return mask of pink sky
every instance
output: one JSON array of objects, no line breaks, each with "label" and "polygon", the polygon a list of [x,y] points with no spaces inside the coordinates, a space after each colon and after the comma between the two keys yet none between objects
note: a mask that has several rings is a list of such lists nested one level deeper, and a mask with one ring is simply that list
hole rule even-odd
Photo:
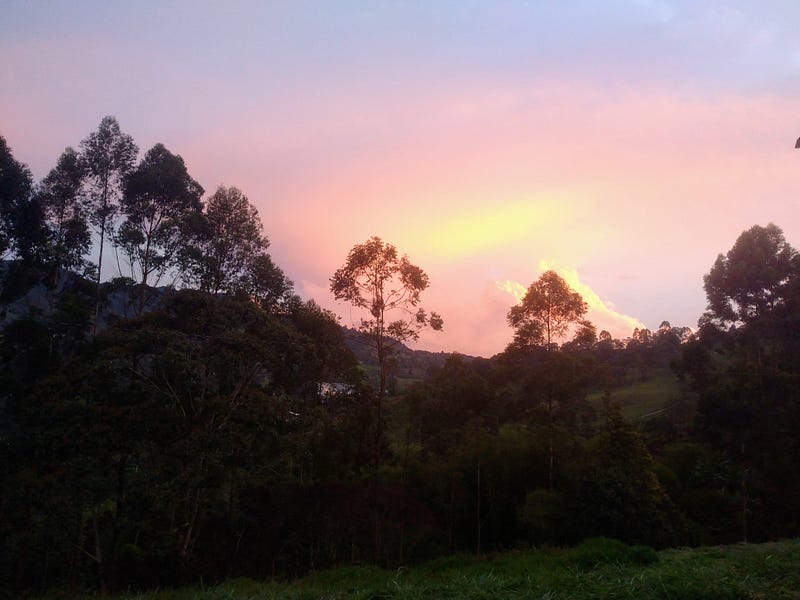
[{"label": "pink sky", "polygon": [[67,11],[11,1],[0,29],[0,133],[40,179],[67,145],[75,146],[110,113],[144,150],[159,142],[183,156],[192,175],[211,193],[220,184],[239,186],[258,207],[276,260],[294,281],[298,293],[334,310],[348,326],[358,317],[332,298],[327,281],[352,246],[376,234],[396,246],[431,275],[423,304],[445,316],[445,332],[425,334],[416,347],[485,355],[499,352],[512,337],[504,316],[516,298],[508,291],[527,287],[546,268],[555,268],[590,300],[592,320],[617,337],[627,337],[637,324],[656,329],[662,320],[693,327],[705,306],[701,277],[746,227],[775,221],[793,245],[800,245],[800,152],[792,149],[800,130],[800,40],[790,25],[800,22],[800,9],[795,2],[720,2],[702,3],[634,0],[561,6],[521,1],[452,3],[330,3],[175,3],[150,9],[93,4]]}]

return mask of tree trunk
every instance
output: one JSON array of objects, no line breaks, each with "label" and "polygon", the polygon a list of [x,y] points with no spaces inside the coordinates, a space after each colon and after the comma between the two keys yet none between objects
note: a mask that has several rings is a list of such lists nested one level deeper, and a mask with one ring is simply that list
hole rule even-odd
[{"label": "tree trunk", "polygon": [[112,528],[112,538],[110,548],[110,554],[112,562],[115,558],[119,539],[119,525],[124,507],[125,491],[125,474],[127,462],[126,458],[123,454],[119,459],[117,465],[117,485],[114,514]]},{"label": "tree trunk", "polygon": [[479,557],[481,553],[481,474],[480,461],[478,461],[477,466],[476,504],[476,533],[477,537],[476,548],[476,553]]},{"label": "tree trunk", "polygon": [[554,489],[554,435],[553,402],[552,393],[551,389],[548,393],[548,488],[551,493]]},{"label": "tree trunk", "polygon": [[99,531],[97,508],[95,507],[92,514],[92,519],[95,549],[94,559],[95,559],[97,565],[99,585],[102,593],[107,593],[107,587],[105,573],[104,557],[103,555]]},{"label": "tree trunk", "polygon": [[740,517],[741,521],[741,525],[742,543],[748,543],[748,523],[747,516],[748,496],[747,479],[749,472],[749,468],[745,468],[742,473],[741,482],[741,513]]},{"label": "tree trunk", "polygon": [[92,327],[92,339],[96,336],[98,321],[99,317],[100,301],[101,278],[104,243],[106,218],[103,218],[101,223],[100,232],[100,237],[98,261],[98,268],[96,286],[96,292],[94,316]]}]

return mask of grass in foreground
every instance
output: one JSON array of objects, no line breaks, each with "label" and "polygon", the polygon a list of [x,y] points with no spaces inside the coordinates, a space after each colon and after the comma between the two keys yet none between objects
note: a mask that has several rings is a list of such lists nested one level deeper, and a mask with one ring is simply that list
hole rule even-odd
[{"label": "grass in foreground", "polygon": [[138,600],[323,600],[520,599],[662,599],[703,600],[800,598],[800,540],[773,543],[669,550],[658,553],[646,547],[630,547],[615,541],[601,538],[587,541],[575,549],[544,549],[478,558],[464,555],[442,558],[412,569],[384,570],[373,567],[347,567],[320,572],[291,583],[259,583],[245,579],[231,580],[216,587],[166,590],[125,597]]}]

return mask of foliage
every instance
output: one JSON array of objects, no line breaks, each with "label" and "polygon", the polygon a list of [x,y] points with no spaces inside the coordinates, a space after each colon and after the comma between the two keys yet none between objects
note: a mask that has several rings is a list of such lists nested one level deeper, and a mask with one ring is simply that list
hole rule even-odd
[{"label": "foliage", "polygon": [[41,234],[40,211],[39,204],[31,198],[33,186],[32,176],[27,166],[17,161],[13,156],[4,138],[0,135],[0,258],[4,257],[7,251],[13,250],[16,255],[26,260],[31,260],[38,239]]},{"label": "foliage", "polygon": [[86,204],[82,189],[85,173],[85,167],[77,152],[68,146],[59,158],[57,164],[42,181],[38,187],[37,194],[43,207],[45,217],[49,230],[48,257],[46,261],[56,272],[62,269],[79,269],[84,266],[84,256],[88,253],[91,240],[87,218]]},{"label": "foliage", "polygon": [[291,599],[334,598],[346,599],[367,598],[404,599],[443,598],[483,599],[487,598],[588,600],[596,598],[625,598],[650,599],[673,598],[700,600],[763,598],[792,598],[800,584],[796,565],[800,557],[800,545],[796,540],[760,545],[710,547],[662,551],[654,563],[652,550],[617,546],[613,540],[606,540],[607,546],[615,546],[623,560],[599,560],[593,568],[575,570],[575,564],[586,551],[580,547],[571,550],[546,549],[495,555],[480,559],[462,555],[438,560],[409,569],[386,570],[368,566],[341,568],[317,573],[295,582],[257,582],[241,578],[224,582],[218,586],[156,591],[144,594],[127,594],[122,597],[140,600],[175,600],[181,598],[195,598],[199,600]]},{"label": "foliage", "polygon": [[122,133],[116,118],[107,115],[102,120],[97,130],[80,142],[80,159],[85,168],[84,191],[88,202],[89,220],[99,234],[95,308],[92,334],[96,333],[100,307],[100,289],[102,278],[102,265],[106,239],[113,230],[119,202],[122,196],[125,178],[132,169],[138,150],[131,136]]},{"label": "foliage", "polygon": [[[349,252],[344,266],[338,269],[331,278],[330,288],[336,300],[344,300],[356,307],[367,311],[370,318],[361,318],[360,331],[368,337],[377,352],[379,371],[379,386],[375,402],[374,465],[376,470],[381,461],[383,442],[383,399],[386,393],[389,358],[392,348],[400,342],[416,339],[422,328],[428,326],[435,330],[442,330],[443,319],[435,312],[428,314],[419,305],[422,293],[429,285],[428,276],[421,268],[411,263],[406,255],[399,257],[396,248],[377,237],[372,237],[364,243],[355,245]],[[388,320],[395,312],[406,313],[399,318]]]},{"label": "foliage", "polygon": [[[578,293],[572,290],[563,278],[553,271],[547,271],[535,282],[531,284],[519,304],[510,309],[507,316],[508,323],[515,331],[513,346],[521,347],[542,346],[548,348],[558,339],[562,338],[571,324],[578,323],[587,310],[587,304]],[[582,331],[582,338],[591,338],[590,328],[584,324]]]},{"label": "foliage", "polygon": [[182,158],[169,152],[162,144],[157,144],[145,154],[140,164],[126,177],[121,204],[121,211],[124,217],[115,236],[115,242],[128,258],[131,276],[138,281],[140,291],[136,314],[141,315],[146,305],[147,285],[157,285],[168,269],[174,266],[180,249],[186,245],[186,223],[193,215],[201,210],[202,187],[189,176]]},{"label": "foliage", "polygon": [[183,250],[182,258],[186,280],[206,292],[213,294],[224,292],[230,294],[241,293],[256,300],[265,310],[273,311],[289,300],[293,283],[287,279],[281,269],[275,265],[267,252],[269,241],[265,235],[256,209],[242,192],[234,187],[227,188],[221,186],[207,200],[204,212],[189,223],[192,240]]},{"label": "foliage", "polygon": [[[433,311],[429,316],[422,308],[417,308],[421,294],[429,285],[428,276],[422,269],[412,264],[406,256],[399,257],[396,248],[376,236],[364,243],[356,245],[350,250],[345,265],[336,271],[331,279],[331,290],[337,300],[345,300],[357,307],[367,310],[371,318],[361,320],[360,329],[374,340],[380,356],[387,348],[399,342],[417,339],[421,328],[428,326],[435,330],[441,330],[443,323],[441,317]],[[405,312],[407,316],[387,322],[387,316],[394,311]]]},{"label": "foliage", "polygon": [[708,312],[705,318],[720,324],[746,324],[766,315],[782,302],[790,279],[800,274],[800,262],[797,251],[787,243],[780,228],[772,223],[765,227],[755,226],[741,234],[727,255],[719,255],[710,271],[704,278],[704,286],[708,299]]},{"label": "foliage", "polygon": [[720,255],[705,280],[710,309],[703,319],[699,338],[685,347],[679,371],[688,376],[699,396],[696,422],[701,439],[726,455],[731,463],[723,482],[724,497],[739,508],[728,512],[731,525],[738,522],[740,539],[767,539],[780,530],[790,533],[800,530],[795,514],[800,506],[800,498],[795,492],[800,482],[789,462],[800,448],[800,393],[797,339],[800,334],[800,310],[796,294],[800,281],[800,260],[796,251],[786,242],[780,229],[771,224],[764,228],[756,226],[742,233],[726,256]]},{"label": "foliage", "polygon": [[612,538],[601,538],[590,538],[583,541],[573,551],[574,560],[580,567],[593,569],[606,564],[619,565],[638,565],[645,566],[659,561],[658,553],[649,546],[629,546],[624,543]]}]

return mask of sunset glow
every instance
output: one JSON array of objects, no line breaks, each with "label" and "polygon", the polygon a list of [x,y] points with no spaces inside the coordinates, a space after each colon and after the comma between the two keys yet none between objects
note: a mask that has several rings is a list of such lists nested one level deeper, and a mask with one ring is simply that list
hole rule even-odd
[{"label": "sunset glow", "polygon": [[[551,270],[557,272],[573,290],[581,294],[588,305],[587,318],[595,324],[598,333],[604,330],[608,331],[614,338],[623,339],[629,336],[634,329],[647,326],[637,318],[619,313],[609,302],[601,299],[591,287],[580,281],[577,269],[560,268],[548,260],[540,260],[538,267],[538,274]],[[509,294],[515,303],[520,303],[528,288],[516,281],[505,280],[507,281],[497,282],[497,286]]]},{"label": "sunset glow", "polygon": [[[456,214],[431,224],[421,224],[418,238],[414,238],[413,233],[409,241],[409,246],[422,255],[444,259],[463,259],[475,254],[491,250],[536,236],[547,227],[552,227],[559,215],[557,209],[551,204],[541,200],[531,199],[527,201],[503,204],[495,207],[478,208],[463,214]],[[457,202],[450,202],[451,207]]]},{"label": "sunset glow", "polygon": [[444,332],[423,334],[417,348],[489,356],[502,350],[513,336],[504,317],[520,293],[546,268],[555,268],[590,305],[589,319],[616,337],[627,338],[635,327],[657,328],[661,321],[694,327],[705,306],[702,277],[743,229],[772,221],[782,227],[789,242],[800,246],[800,155],[792,148],[800,130],[796,99],[800,96],[800,43],[794,27],[800,20],[800,3],[692,2],[680,0],[561,4],[536,2],[334,3],[267,3],[243,1],[229,9],[212,2],[179,2],[158,6],[92,2],[70,11],[16,0],[6,3],[0,29],[0,132],[38,180],[47,173],[65,146],[75,146],[108,114],[115,115],[143,152],[159,141],[184,158],[190,173],[210,194],[219,184],[238,186],[259,209],[274,259],[294,282],[297,293],[335,311],[348,326],[355,318],[347,306],[333,301],[328,281],[353,246],[376,234],[395,246],[431,276],[422,304],[444,315]]}]

